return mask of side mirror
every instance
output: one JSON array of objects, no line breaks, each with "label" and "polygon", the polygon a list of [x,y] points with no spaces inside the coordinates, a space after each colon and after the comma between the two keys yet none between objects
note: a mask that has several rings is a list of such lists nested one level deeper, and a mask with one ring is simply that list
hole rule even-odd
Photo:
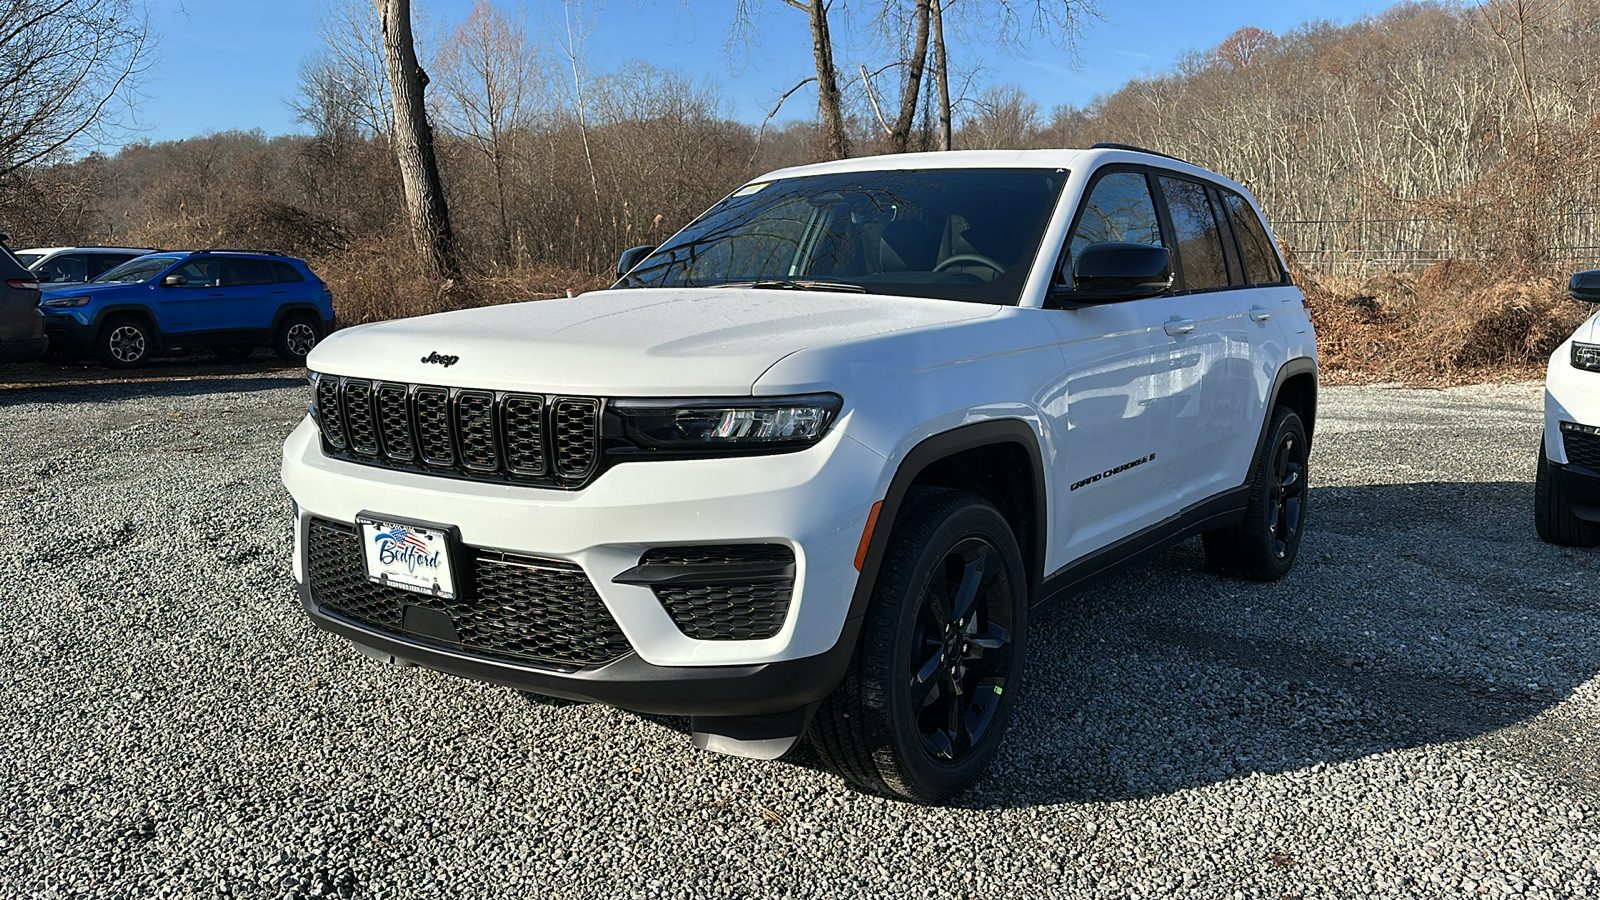
[{"label": "side mirror", "polygon": [[167,287],[183,287],[187,285],[187,280],[185,276],[174,273],[166,276],[162,279],[161,284]]},{"label": "side mirror", "polygon": [[1163,247],[1131,242],[1097,242],[1088,245],[1079,252],[1071,274],[1072,288],[1052,290],[1051,300],[1068,307],[1129,301],[1161,295],[1171,290],[1173,275],[1169,250]]},{"label": "side mirror", "polygon": [[653,245],[642,245],[626,249],[621,255],[616,268],[616,277],[620,279],[630,271],[643,259],[657,248]]},{"label": "side mirror", "polygon": [[1575,273],[1571,277],[1569,283],[1569,294],[1572,299],[1592,303],[1600,303],[1600,270],[1590,270]]}]

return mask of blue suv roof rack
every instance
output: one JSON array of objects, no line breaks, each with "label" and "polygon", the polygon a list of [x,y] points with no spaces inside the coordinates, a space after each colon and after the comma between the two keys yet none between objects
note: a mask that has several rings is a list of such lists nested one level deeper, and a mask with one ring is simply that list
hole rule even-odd
[{"label": "blue suv roof rack", "polygon": [[280,251],[261,249],[218,247],[212,247],[194,251],[195,255],[211,253],[244,253],[284,257],[288,255]]}]

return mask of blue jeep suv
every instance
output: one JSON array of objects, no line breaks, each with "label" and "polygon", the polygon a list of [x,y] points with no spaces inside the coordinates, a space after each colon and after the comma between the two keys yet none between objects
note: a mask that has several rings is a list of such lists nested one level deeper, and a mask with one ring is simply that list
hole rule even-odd
[{"label": "blue jeep suv", "polygon": [[92,352],[109,367],[132,367],[148,361],[156,352],[205,347],[224,359],[240,359],[259,346],[270,346],[286,361],[303,361],[315,343],[335,327],[330,288],[302,260],[270,251],[205,250],[153,253],[125,262],[87,283],[43,292],[40,304],[52,354],[76,356]]}]

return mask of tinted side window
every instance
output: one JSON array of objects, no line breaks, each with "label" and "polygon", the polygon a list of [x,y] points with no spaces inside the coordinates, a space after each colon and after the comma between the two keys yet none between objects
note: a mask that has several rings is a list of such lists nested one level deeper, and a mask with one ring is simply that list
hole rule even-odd
[{"label": "tinted side window", "polygon": [[1227,263],[1229,283],[1233,285],[1245,285],[1250,282],[1244,277],[1239,248],[1222,201],[1220,190],[1214,185],[1207,185],[1206,189],[1213,215],[1217,221]]},{"label": "tinted side window", "polygon": [[1284,279],[1275,251],[1264,227],[1251,206],[1240,196],[1231,192],[1223,192],[1223,196],[1231,222],[1240,244],[1247,282],[1254,284],[1270,284],[1281,283]]},{"label": "tinted side window", "polygon": [[169,274],[182,276],[186,281],[185,287],[191,288],[202,287],[217,287],[221,286],[220,273],[220,260],[213,258],[205,259],[192,259],[175,269]]},{"label": "tinted side window", "polygon": [[1195,182],[1162,176],[1159,180],[1171,214],[1186,290],[1203,290],[1227,287],[1229,283],[1221,235],[1202,184]]},{"label": "tinted side window", "polygon": [[1102,177],[1095,185],[1084,204],[1069,246],[1074,260],[1088,244],[1105,241],[1132,242],[1163,246],[1158,218],[1146,177],[1139,172],[1117,172]]},{"label": "tinted side window", "polygon": [[107,271],[123,263],[136,258],[142,254],[95,253],[89,256],[89,278],[95,278]]},{"label": "tinted side window", "polygon": [[87,262],[83,254],[74,253],[72,254],[61,254],[44,261],[35,272],[41,282],[80,283],[88,280]]},{"label": "tinted side window", "polygon": [[295,267],[287,263],[276,261],[269,261],[275,276],[274,281],[278,283],[291,283],[303,281],[304,277]]},{"label": "tinted side window", "polygon": [[269,261],[261,259],[243,258],[228,258],[222,260],[223,278],[222,285],[227,286],[234,286],[268,284],[276,282],[276,275]]}]

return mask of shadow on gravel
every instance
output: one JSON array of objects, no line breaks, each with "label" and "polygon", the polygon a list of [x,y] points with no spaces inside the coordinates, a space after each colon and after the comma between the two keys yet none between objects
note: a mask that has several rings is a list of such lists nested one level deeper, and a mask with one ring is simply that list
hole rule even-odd
[{"label": "shadow on gravel", "polygon": [[[1197,539],[1040,617],[1032,627],[1028,684],[1002,751],[984,780],[949,805],[979,808],[1146,798],[1233,779],[1350,761],[1392,750],[1469,739],[1523,722],[1560,702],[1600,669],[1600,551],[1575,551],[1539,543],[1532,526],[1532,484],[1495,482],[1406,484],[1314,489],[1308,536],[1291,577],[1270,586],[1241,581],[1208,571]],[[1581,778],[1600,785],[1600,763],[1588,758]],[[808,747],[785,762],[819,769]],[[1518,754],[1538,769],[1542,750]],[[1571,776],[1572,759],[1550,765]]]},{"label": "shadow on gravel", "polygon": [[307,384],[303,368],[281,374],[240,377],[173,376],[161,377],[129,376],[139,380],[117,381],[115,373],[107,373],[104,381],[81,380],[57,384],[8,385],[0,389],[0,406],[39,403],[67,404],[112,402],[141,398],[200,396],[216,394],[241,393],[302,387]]},{"label": "shadow on gravel", "polygon": [[1258,585],[1207,572],[1198,539],[1172,549],[1152,564],[1093,590],[1036,620],[1031,637],[1029,684],[997,764],[975,790],[955,799],[957,805],[1021,805],[1141,798],[1260,773],[1277,773],[1410,747],[1469,739],[1524,721],[1558,703],[1600,670],[1600,554],[1541,544],[1532,528],[1532,484],[1492,482],[1403,484],[1314,489],[1307,537],[1293,574],[1278,584]]}]

